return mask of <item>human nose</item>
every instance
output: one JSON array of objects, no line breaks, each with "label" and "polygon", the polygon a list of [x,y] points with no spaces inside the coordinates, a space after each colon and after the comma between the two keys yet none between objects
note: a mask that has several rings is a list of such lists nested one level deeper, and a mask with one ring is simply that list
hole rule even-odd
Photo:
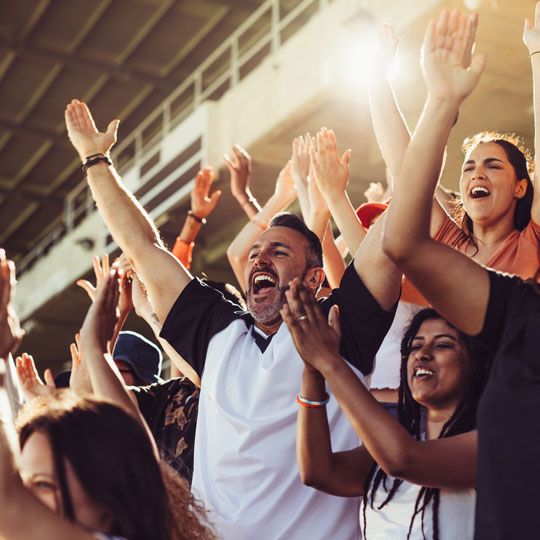
[{"label": "human nose", "polygon": [[256,267],[263,267],[268,265],[269,263],[269,259],[268,255],[266,251],[261,251],[255,258],[252,264]]},{"label": "human nose", "polygon": [[428,345],[423,345],[421,348],[417,349],[415,353],[416,360],[429,361],[432,359],[432,351],[430,346]]}]

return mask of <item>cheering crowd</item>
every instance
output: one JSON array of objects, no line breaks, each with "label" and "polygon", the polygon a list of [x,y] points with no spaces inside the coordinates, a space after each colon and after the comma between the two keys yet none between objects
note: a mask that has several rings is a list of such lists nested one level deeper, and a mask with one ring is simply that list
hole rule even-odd
[{"label": "cheering crowd", "polygon": [[[0,249],[0,539],[12,540],[319,539],[519,540],[540,538],[535,487],[540,474],[540,263],[540,203],[533,162],[517,136],[483,132],[465,140],[459,195],[439,186],[449,135],[459,116],[459,110],[482,76],[487,57],[474,52],[478,16],[445,11],[427,26],[420,60],[427,91],[424,109],[412,133],[404,121],[387,77],[399,41],[390,25],[379,32],[370,96],[373,127],[387,168],[388,188],[370,185],[367,201],[355,210],[347,194],[351,151],[340,152],[332,129],[300,136],[292,142],[292,157],[278,176],[273,194],[262,208],[251,190],[251,156],[237,144],[226,158],[231,191],[248,220],[226,252],[240,288],[195,277],[189,271],[196,236],[219,202],[221,192],[212,190],[213,170],[207,166],[197,174],[184,227],[170,252],[149,216],[123,184],[110,157],[119,121],[98,132],[87,104],[75,99],[66,106],[67,134],[79,156],[99,213],[123,253],[117,261],[94,257],[95,283],[77,282],[90,295],[91,305],[71,348],[72,370],[61,378],[47,370],[42,381],[29,354],[12,358],[24,337],[14,308],[15,266]],[[540,1],[533,21],[526,20],[523,38],[530,56],[534,84],[535,148],[540,148]],[[156,344],[122,327],[132,309],[151,326]],[[162,348],[173,363],[176,377],[160,379]],[[20,387],[26,403],[14,418],[10,386]],[[298,198],[302,217],[284,211]],[[341,235],[335,239],[332,219]]]}]

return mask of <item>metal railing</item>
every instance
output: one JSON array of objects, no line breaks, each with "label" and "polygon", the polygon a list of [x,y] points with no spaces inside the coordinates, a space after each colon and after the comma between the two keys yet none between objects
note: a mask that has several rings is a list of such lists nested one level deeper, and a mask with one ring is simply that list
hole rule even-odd
[{"label": "metal railing", "polygon": [[[266,0],[215,50],[134,130],[115,147],[114,157],[121,175],[134,167],[141,168],[160,142],[185,118],[207,99],[216,99],[235,86],[258,66],[264,58],[277,51],[283,44],[283,33],[289,28],[289,38],[302,26],[290,29],[293,23],[303,15],[311,16],[325,7],[330,0],[301,0],[296,6],[283,16],[279,0]],[[86,216],[93,212],[95,208],[87,183],[84,179],[66,196],[62,221],[58,226],[18,262],[19,274],[23,273],[69,232]],[[141,175],[141,187],[146,175]]]}]

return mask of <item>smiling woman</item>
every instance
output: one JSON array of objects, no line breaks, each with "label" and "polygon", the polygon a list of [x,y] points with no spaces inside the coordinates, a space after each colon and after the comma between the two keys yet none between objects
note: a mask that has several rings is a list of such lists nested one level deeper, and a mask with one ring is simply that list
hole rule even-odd
[{"label": "smiling woman", "polygon": [[[397,421],[380,406],[363,385],[358,383],[347,364],[338,354],[339,318],[331,311],[328,324],[316,304],[301,287],[293,285],[287,294],[288,302],[283,314],[305,366],[299,405],[297,451],[301,479],[309,486],[339,496],[363,496],[362,523],[363,537],[370,540],[393,538],[464,540],[473,538],[477,444],[476,425],[476,410],[487,376],[487,355],[474,341],[451,325],[432,309],[425,309],[415,315],[403,337]],[[362,442],[361,446],[345,452],[332,452],[325,406],[329,397],[324,393],[326,381]]]}]

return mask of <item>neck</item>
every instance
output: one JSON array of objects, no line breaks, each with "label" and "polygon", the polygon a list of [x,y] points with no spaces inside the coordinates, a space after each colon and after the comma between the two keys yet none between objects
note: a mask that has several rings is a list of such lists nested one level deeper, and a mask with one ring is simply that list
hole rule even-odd
[{"label": "neck", "polygon": [[268,335],[272,335],[276,333],[283,322],[280,316],[277,320],[271,321],[263,323],[255,321],[255,326],[263,332]]},{"label": "neck", "polygon": [[458,404],[453,402],[452,404],[437,406],[430,406],[427,410],[427,422],[426,429],[427,427],[426,439],[434,439],[438,438],[446,422],[451,418],[455,411]]},{"label": "neck", "polygon": [[473,234],[475,238],[479,243],[488,248],[495,246],[505,239],[514,229],[514,211],[512,211],[507,213],[504,217],[498,219],[493,223],[474,223],[473,228]]}]

